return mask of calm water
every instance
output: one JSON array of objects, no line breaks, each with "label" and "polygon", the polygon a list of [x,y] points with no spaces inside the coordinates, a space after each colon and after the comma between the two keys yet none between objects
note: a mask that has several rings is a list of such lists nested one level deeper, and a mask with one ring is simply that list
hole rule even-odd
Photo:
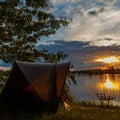
[{"label": "calm water", "polygon": [[102,74],[100,75],[82,75],[76,76],[77,84],[78,85],[71,84],[70,86],[72,93],[75,98],[75,100],[89,100],[96,101],[97,99],[96,93],[105,93],[106,95],[110,95],[114,97],[115,97],[115,101],[118,102],[120,101],[120,74]]}]

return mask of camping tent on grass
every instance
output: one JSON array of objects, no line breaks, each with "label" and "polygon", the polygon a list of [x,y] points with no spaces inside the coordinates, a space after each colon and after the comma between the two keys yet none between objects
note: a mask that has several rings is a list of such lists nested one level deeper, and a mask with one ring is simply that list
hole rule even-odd
[{"label": "camping tent on grass", "polygon": [[46,110],[49,112],[55,112],[57,111],[60,100],[60,99],[67,75],[69,69],[70,63],[35,63],[27,62],[15,61],[13,65],[11,73],[7,81],[3,87],[0,97],[1,101],[1,103],[4,107],[14,108],[15,110],[25,109],[34,110],[32,109]]}]

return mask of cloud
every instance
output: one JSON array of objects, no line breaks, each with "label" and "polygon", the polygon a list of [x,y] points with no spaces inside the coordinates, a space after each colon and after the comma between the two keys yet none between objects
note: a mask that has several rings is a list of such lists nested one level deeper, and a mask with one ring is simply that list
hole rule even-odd
[{"label": "cloud", "polygon": [[[39,49],[45,48],[46,49],[50,51],[48,52],[54,52],[56,53],[58,51],[62,51],[68,55],[68,56],[65,61],[71,61],[73,65],[74,63],[75,68],[83,69],[94,68],[102,66],[106,66],[106,64],[104,63],[94,61],[99,58],[111,56],[119,56],[120,50],[120,46],[92,46],[88,45],[90,44],[89,42],[73,41],[61,41],[57,40],[52,42],[54,42],[54,44],[48,44],[50,45],[46,44],[42,45],[42,44],[37,47]],[[117,66],[118,68],[120,65],[120,63],[118,63]]]},{"label": "cloud", "polygon": [[118,0],[102,0],[105,4],[112,5]]},{"label": "cloud", "polygon": [[[83,12],[83,15],[77,14],[79,13],[74,13],[73,17],[73,21],[72,22],[69,26],[66,31],[67,35],[65,38],[66,39],[71,40],[88,41],[95,45],[95,44],[97,45],[99,44],[95,42],[97,41],[95,40],[99,40],[100,44],[99,45],[107,45],[120,44],[119,40],[120,36],[119,32],[120,30],[120,20],[119,22],[120,16],[120,10],[118,9],[114,9],[110,7],[102,8],[97,8],[96,10],[96,6],[93,10],[93,8]],[[109,44],[104,44],[107,42],[103,39],[107,37],[113,38],[112,39],[111,41],[107,41],[108,43]]]},{"label": "cloud", "polygon": [[[97,46],[103,46],[120,45],[120,33],[119,35],[120,27],[120,8],[117,7],[113,4],[116,3],[120,3],[119,1],[115,0],[51,0],[52,3],[54,7],[54,12],[52,13],[58,17],[67,17],[72,19],[72,21],[69,25],[69,26],[65,28],[61,28],[61,29],[57,31],[55,35],[52,35],[47,38],[44,39],[49,40],[57,40],[55,39],[64,40],[71,40],[71,41],[75,40],[79,41],[90,42],[90,45]],[[112,39],[110,40],[108,40],[104,38]],[[104,3],[106,4],[101,4]]]}]

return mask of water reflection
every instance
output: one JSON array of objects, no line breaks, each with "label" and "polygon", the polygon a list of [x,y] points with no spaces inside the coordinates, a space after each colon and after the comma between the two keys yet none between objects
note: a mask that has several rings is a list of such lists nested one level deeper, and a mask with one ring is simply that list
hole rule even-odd
[{"label": "water reflection", "polygon": [[77,85],[71,84],[70,86],[72,93],[76,100],[97,100],[96,92],[97,93],[103,93],[107,95],[110,95],[114,97],[116,101],[120,101],[120,74],[103,74],[101,75],[93,75],[91,76],[87,75],[83,75],[77,76]]},{"label": "water reflection", "polygon": [[108,79],[107,79],[105,83],[105,87],[109,89],[113,89],[115,87],[113,83]]},{"label": "water reflection", "polygon": [[114,103],[113,101],[113,103],[118,105],[120,101],[120,81],[118,75],[112,74],[106,74],[105,77],[106,78],[97,84],[96,85],[96,90],[98,91],[95,91],[99,94],[104,94],[105,95],[105,99],[106,97],[107,99],[109,103],[109,100],[113,100],[113,99],[108,99],[109,98],[114,98]]},{"label": "water reflection", "polygon": [[104,92],[110,94],[114,94],[112,93],[116,94],[119,93],[120,90],[120,86],[119,82],[120,82],[117,76],[118,75],[112,74],[106,74],[105,77],[105,79],[97,83],[99,84],[96,84],[96,90],[99,92]]}]

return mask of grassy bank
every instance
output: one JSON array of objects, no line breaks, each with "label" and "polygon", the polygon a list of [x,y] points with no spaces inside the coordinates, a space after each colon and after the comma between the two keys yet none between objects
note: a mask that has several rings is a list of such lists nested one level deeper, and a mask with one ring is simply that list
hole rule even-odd
[{"label": "grassy bank", "polygon": [[103,106],[99,105],[101,106],[95,106],[91,105],[89,106],[85,105],[87,106],[81,105],[83,106],[75,105],[71,107],[73,108],[72,109],[68,111],[64,110],[59,110],[56,114],[52,115],[46,115],[44,114],[42,118],[42,120],[120,120],[120,108],[118,107]]},{"label": "grassy bank", "polygon": [[44,120],[119,120],[120,118],[120,111],[111,110],[107,109],[108,110],[102,109],[98,108],[100,109],[90,108],[92,109],[88,108],[79,108],[81,109],[76,109],[68,111],[64,111],[56,113],[55,115],[45,116],[41,119]]},{"label": "grassy bank", "polygon": [[62,107],[61,106],[57,113],[53,114],[49,114],[45,113],[41,115],[40,116],[39,112],[31,113],[24,113],[26,112],[20,113],[13,113],[7,112],[9,113],[1,112],[0,113],[0,120],[120,120],[120,108],[118,107],[103,106],[90,104],[84,104],[78,103],[80,104],[74,104],[72,105],[72,109],[68,111],[66,110]]}]

